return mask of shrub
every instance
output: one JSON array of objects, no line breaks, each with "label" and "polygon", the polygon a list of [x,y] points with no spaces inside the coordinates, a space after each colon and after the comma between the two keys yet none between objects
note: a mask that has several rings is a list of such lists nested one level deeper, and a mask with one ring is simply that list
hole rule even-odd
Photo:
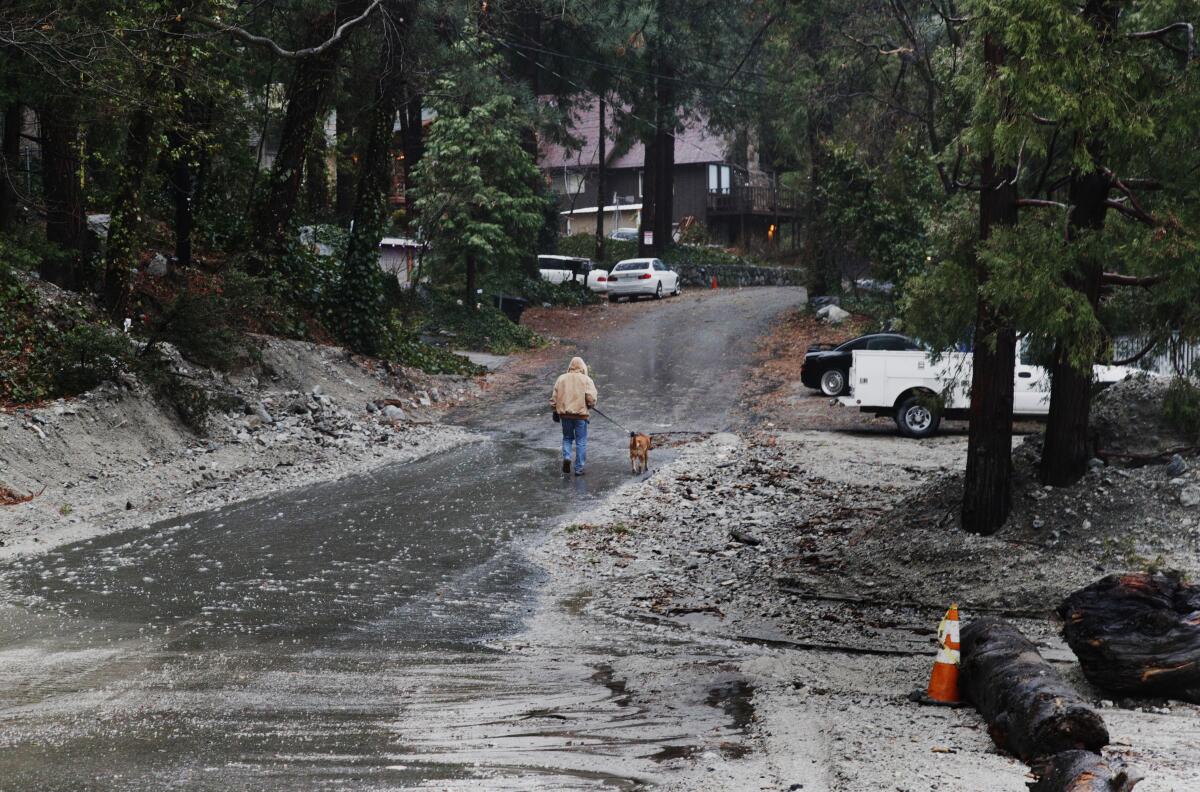
[{"label": "shrub", "polygon": [[443,330],[450,333],[459,348],[488,351],[497,354],[510,354],[519,350],[535,348],[544,345],[545,341],[530,329],[512,322],[501,312],[490,304],[482,303],[478,309],[469,305],[459,305],[454,297],[446,293],[432,292],[423,327],[432,330]]}]

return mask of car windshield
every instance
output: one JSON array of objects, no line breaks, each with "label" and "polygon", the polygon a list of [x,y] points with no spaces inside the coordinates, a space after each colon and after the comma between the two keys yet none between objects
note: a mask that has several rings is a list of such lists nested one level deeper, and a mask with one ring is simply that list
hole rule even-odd
[{"label": "car windshield", "polygon": [[641,261],[626,261],[616,265],[614,271],[619,272],[645,270],[650,266],[649,262]]}]

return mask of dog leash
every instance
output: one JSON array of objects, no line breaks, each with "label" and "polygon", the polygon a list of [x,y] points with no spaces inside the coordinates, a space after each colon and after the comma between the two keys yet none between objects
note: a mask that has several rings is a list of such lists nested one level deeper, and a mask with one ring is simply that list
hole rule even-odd
[{"label": "dog leash", "polygon": [[630,430],[625,426],[607,415],[596,407],[594,406],[590,409],[624,431],[632,434],[636,434]]}]

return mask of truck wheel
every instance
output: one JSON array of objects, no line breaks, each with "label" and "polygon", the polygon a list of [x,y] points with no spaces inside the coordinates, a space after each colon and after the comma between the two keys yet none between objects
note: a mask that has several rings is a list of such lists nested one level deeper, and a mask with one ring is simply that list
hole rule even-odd
[{"label": "truck wheel", "polygon": [[895,420],[900,434],[907,437],[916,438],[923,438],[931,436],[936,433],[940,423],[940,413],[930,402],[930,397],[913,394],[901,402],[896,411]]},{"label": "truck wheel", "polygon": [[827,396],[834,397],[842,395],[846,390],[846,376],[840,369],[832,369],[823,373],[820,379],[820,388],[823,394]]}]

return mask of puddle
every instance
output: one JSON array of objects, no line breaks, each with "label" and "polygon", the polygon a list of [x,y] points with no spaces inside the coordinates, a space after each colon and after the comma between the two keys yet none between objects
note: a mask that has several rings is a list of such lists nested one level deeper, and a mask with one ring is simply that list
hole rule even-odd
[{"label": "puddle", "polygon": [[596,665],[596,671],[590,679],[595,683],[602,685],[610,690],[613,702],[619,706],[629,706],[629,696],[625,680],[614,679],[612,666],[606,664]]},{"label": "puddle", "polygon": [[731,719],[735,727],[743,730],[747,728],[752,721],[755,711],[752,701],[755,689],[753,685],[744,680],[739,679],[724,682],[710,688],[705,703],[710,706],[722,709]]}]

